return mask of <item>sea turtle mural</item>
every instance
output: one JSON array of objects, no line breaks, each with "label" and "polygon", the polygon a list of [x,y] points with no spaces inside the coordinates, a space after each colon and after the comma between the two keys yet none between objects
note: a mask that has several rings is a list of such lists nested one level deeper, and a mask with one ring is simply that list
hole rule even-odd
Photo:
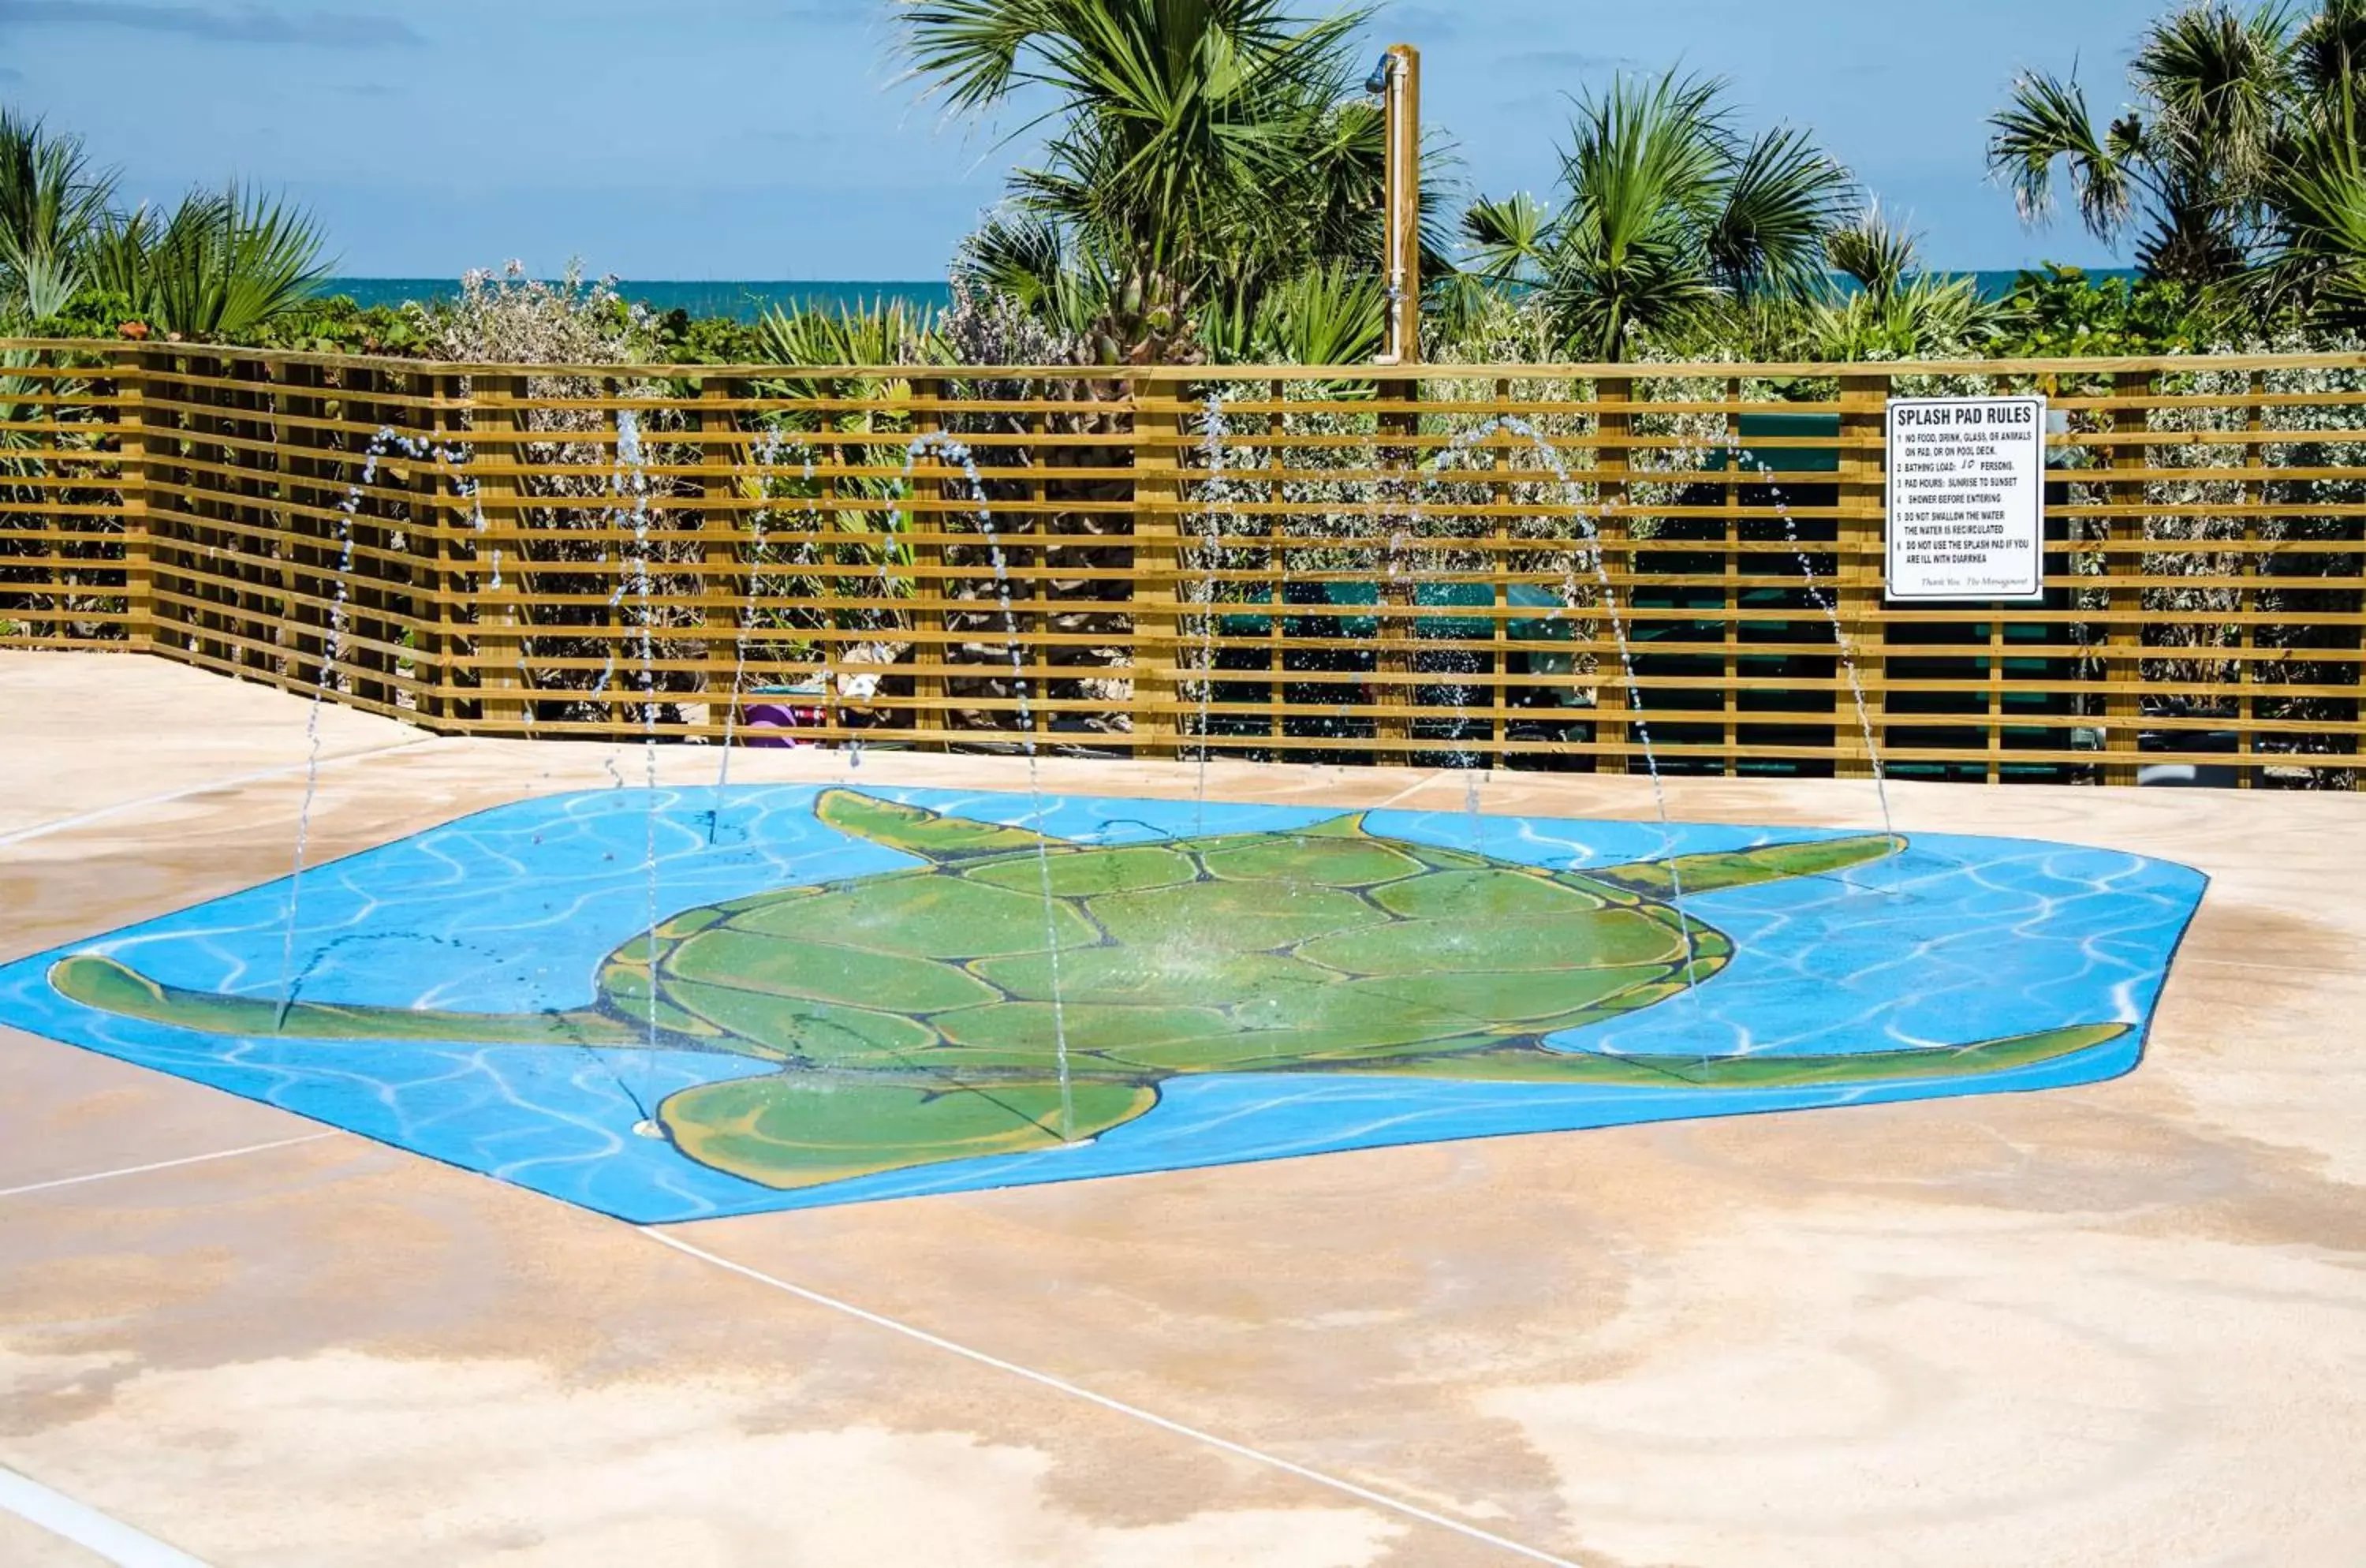
[{"label": "sea turtle mural", "polygon": [[763,892],[678,912],[607,956],[589,1007],[495,1015],[272,999],[176,988],[97,953],[64,955],[49,971],[55,990],[84,1007],[205,1033],[341,1041],[465,1041],[596,1051],[645,1045],[732,1054],[778,1064],[778,1071],[682,1089],[655,1108],[657,1125],[692,1160],[781,1190],[1087,1139],[1150,1112],[1165,1082],[1184,1075],[1321,1073],[1506,1083],[1628,1085],[1699,1091],[1980,1077],[2088,1050],[2129,1032],[2105,1021],[1946,1048],[1717,1057],[1589,1054],[1550,1048],[1547,1038],[1713,985],[1735,953],[1729,938],[1670,897],[1837,873],[1901,852],[1906,841],[1887,835],[1819,840],[1577,872],[1545,869],[1376,834],[1360,813],[1302,829],[1098,846],[838,789],[820,795],[814,811],[830,828],[918,857],[919,866]]}]

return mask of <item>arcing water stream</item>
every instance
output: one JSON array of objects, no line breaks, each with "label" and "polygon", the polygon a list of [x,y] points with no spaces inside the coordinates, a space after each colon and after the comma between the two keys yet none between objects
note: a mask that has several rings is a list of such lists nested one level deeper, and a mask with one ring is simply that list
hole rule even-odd
[{"label": "arcing water stream", "polygon": [[1886,773],[1860,669],[1835,601],[1819,587],[1814,568],[1797,529],[1797,525],[1771,468],[1743,446],[1738,431],[1729,426],[1725,434],[1724,447],[1737,465],[1746,461],[1756,470],[1769,493],[1810,601],[1824,614],[1831,626],[1839,660],[1848,681],[1878,801],[1884,835],[1895,837],[1894,825],[1887,786]]},{"label": "arcing water stream", "polygon": [[907,488],[921,459],[931,452],[960,468],[967,482],[977,525],[986,540],[994,574],[999,611],[1006,636],[1032,810],[1045,928],[1046,951],[1060,1107],[1059,1136],[1064,1144],[1074,1143],[1075,1118],[1065,1005],[1061,988],[1059,938],[1033,713],[1025,651],[1014,606],[1007,557],[993,520],[986,484],[972,453],[963,442],[932,432],[915,438],[909,445],[904,472]]},{"label": "arcing water stream", "polygon": [[[432,461],[456,468],[465,460],[457,450],[435,446],[422,437],[406,436],[390,426],[382,426],[362,451],[362,472],[337,505],[338,559],[332,572],[330,603],[306,726],[306,772],[289,878],[282,952],[281,989],[276,1021],[283,1028],[303,976],[297,972],[294,956],[302,881],[308,860],[310,818],[320,782],[321,710],[336,680],[344,647],[348,606],[356,543],[355,532],[360,502],[386,457],[398,453],[415,461]],[[460,496],[470,502],[474,528],[481,535],[487,527],[476,484],[463,475],[456,482]],[[493,558],[493,586],[500,586],[498,549]]]}]

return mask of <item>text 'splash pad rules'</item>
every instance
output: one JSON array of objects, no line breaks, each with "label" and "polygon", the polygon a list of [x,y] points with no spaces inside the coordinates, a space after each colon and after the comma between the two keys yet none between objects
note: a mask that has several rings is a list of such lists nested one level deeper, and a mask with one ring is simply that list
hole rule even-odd
[{"label": "text 'splash pad rules'", "polygon": [[1891,600],[2042,600],[2045,401],[2038,396],[1983,399],[1896,400],[1887,405],[1886,589]]}]

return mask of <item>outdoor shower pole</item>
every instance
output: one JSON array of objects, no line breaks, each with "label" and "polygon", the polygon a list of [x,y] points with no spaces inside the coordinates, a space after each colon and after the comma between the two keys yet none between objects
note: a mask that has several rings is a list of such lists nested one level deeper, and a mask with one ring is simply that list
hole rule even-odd
[{"label": "outdoor shower pole", "polygon": [[[1387,290],[1381,366],[1411,367],[1420,360],[1419,55],[1411,45],[1390,46],[1375,76],[1384,107],[1384,276]],[[1409,765],[1414,758],[1412,750],[1416,595],[1407,570],[1406,521],[1389,524],[1390,543],[1380,591],[1372,695],[1379,748],[1374,760],[1383,765]],[[1403,500],[1411,502],[1419,458],[1419,412],[1392,411],[1390,404],[1418,400],[1417,380],[1379,381],[1379,467],[1403,476]]]},{"label": "outdoor shower pole", "polygon": [[1412,45],[1397,44],[1388,48],[1381,67],[1385,144],[1383,271],[1388,291],[1388,310],[1380,364],[1410,364],[1420,358],[1419,53]]}]

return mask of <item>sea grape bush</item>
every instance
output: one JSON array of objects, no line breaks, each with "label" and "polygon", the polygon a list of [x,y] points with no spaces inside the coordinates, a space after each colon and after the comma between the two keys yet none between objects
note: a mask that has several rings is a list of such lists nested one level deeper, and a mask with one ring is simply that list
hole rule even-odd
[{"label": "sea grape bush", "polygon": [[462,362],[532,365],[611,365],[640,363],[652,358],[657,321],[646,308],[624,299],[611,276],[587,283],[580,260],[569,260],[560,279],[544,280],[532,277],[522,261],[512,259],[499,272],[476,268],[462,275],[459,297],[448,304],[410,306],[421,331],[422,347],[429,356]]}]

